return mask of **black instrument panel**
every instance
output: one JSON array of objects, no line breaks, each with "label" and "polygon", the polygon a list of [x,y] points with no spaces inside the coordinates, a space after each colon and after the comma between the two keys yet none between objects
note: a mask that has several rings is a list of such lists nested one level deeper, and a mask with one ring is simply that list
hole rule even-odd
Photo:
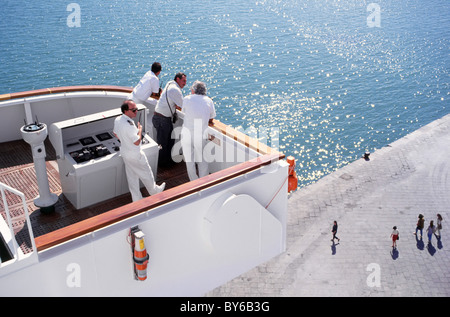
[{"label": "black instrument panel", "polygon": [[[74,159],[77,164],[105,156],[111,154],[111,151],[102,143],[100,143],[114,138],[108,131],[103,133],[97,134],[94,136],[90,136],[79,139],[79,142],[73,142],[67,145],[67,147],[82,143],[81,144],[83,147],[79,149],[69,152],[69,155]],[[114,144],[113,149],[118,152],[119,147]]]}]

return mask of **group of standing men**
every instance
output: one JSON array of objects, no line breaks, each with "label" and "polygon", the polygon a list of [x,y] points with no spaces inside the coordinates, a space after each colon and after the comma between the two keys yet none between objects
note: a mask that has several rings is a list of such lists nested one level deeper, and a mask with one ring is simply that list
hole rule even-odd
[{"label": "group of standing men", "polygon": [[137,104],[144,104],[148,110],[146,131],[155,139],[153,132],[154,127],[156,134],[156,142],[161,147],[158,156],[158,167],[171,167],[174,163],[171,152],[174,145],[174,140],[172,136],[173,126],[177,119],[177,109],[184,113],[184,118],[181,136],[181,144],[189,178],[193,180],[208,175],[208,163],[201,157],[206,140],[203,134],[209,123],[216,115],[213,101],[206,94],[206,86],[203,82],[195,81],[191,88],[191,95],[183,97],[182,90],[187,82],[186,74],[180,72],[176,73],[174,79],[168,82],[164,89],[161,88],[159,78],[162,68],[160,63],[155,62],[147,73],[143,76],[121,108],[123,115],[117,118],[114,125],[114,133],[121,142],[121,154],[124,159],[127,178],[133,202],[142,198],[139,187],[139,179],[141,179],[151,195],[163,191],[166,183],[156,186],[153,174],[146,157],[141,149],[142,127],[139,121],[137,127],[132,119],[136,116]]}]

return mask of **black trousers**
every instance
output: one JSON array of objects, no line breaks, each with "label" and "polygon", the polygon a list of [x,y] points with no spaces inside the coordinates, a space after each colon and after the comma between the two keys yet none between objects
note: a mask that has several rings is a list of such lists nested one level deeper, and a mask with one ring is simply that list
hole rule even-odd
[{"label": "black trousers", "polygon": [[173,126],[171,117],[166,117],[159,115],[155,114],[152,119],[152,122],[156,130],[156,140],[157,144],[161,145],[161,149],[159,152],[158,162],[158,166],[163,167],[167,167],[173,165],[174,163],[171,156],[171,151],[174,144],[174,140],[171,136],[173,130]]}]

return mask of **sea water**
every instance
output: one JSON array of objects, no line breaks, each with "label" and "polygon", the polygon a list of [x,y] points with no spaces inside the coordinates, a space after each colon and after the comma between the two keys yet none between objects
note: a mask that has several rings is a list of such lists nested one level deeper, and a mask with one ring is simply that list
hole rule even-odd
[{"label": "sea water", "polygon": [[107,85],[134,86],[155,60],[162,64],[161,81],[165,85],[179,70],[187,74],[188,84],[182,91],[185,95],[190,93],[189,87],[195,79],[204,81],[214,102],[219,120],[245,132],[251,132],[260,140],[296,158],[296,169],[300,186],[305,186],[359,157],[367,151],[372,152],[450,112],[449,66],[450,62],[450,0],[263,0],[89,0],[47,1],[1,0],[0,19],[0,94],[50,87],[77,85]]}]

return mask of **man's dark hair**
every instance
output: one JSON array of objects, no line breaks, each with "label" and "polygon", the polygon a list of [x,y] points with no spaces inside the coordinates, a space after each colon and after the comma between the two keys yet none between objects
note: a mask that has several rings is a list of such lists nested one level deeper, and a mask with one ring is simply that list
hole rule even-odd
[{"label": "man's dark hair", "polygon": [[132,100],[125,100],[121,106],[121,110],[123,114],[124,113],[129,110],[129,102],[135,102]]},{"label": "man's dark hair", "polygon": [[175,76],[174,78],[175,82],[177,78],[180,79],[184,76],[187,76],[182,72],[178,72]]},{"label": "man's dark hair", "polygon": [[155,62],[152,64],[151,71],[155,74],[162,70],[161,64],[159,62]]}]

